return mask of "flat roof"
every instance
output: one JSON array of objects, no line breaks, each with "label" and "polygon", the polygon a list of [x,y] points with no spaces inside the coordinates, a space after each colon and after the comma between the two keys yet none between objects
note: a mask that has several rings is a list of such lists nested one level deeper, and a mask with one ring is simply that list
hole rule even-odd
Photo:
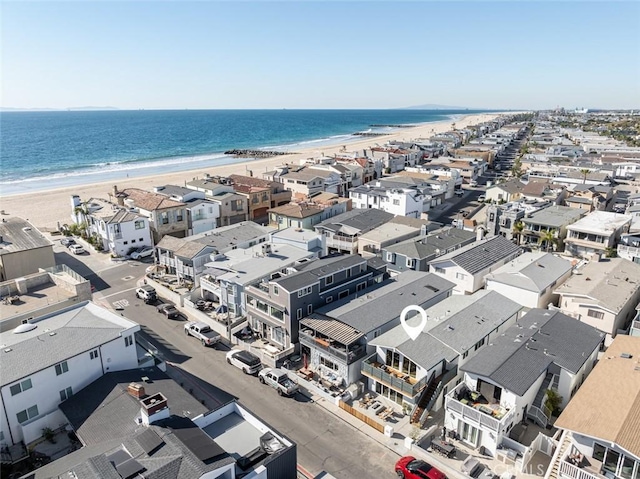
[{"label": "flat roof", "polygon": [[393,241],[412,233],[416,235],[420,233],[420,227],[417,228],[413,226],[395,223],[386,223],[373,229],[366,233],[359,236],[360,240],[366,240],[381,243],[387,241]]},{"label": "flat roof", "polygon": [[25,219],[17,217],[11,217],[7,219],[3,218],[0,222],[0,256],[23,251],[50,246],[52,246],[52,242],[44,236],[41,232]]},{"label": "flat roof", "polygon": [[532,213],[530,217],[526,215],[522,220],[524,223],[558,228],[574,222],[586,214],[586,211],[580,209],[563,206],[553,205],[546,208],[541,209]]},{"label": "flat roof", "polygon": [[[640,389],[640,338],[618,334],[601,359],[578,390],[555,423],[555,427],[568,430],[607,442],[614,443],[640,458]],[[625,353],[631,357],[622,357]]]},{"label": "flat roof", "polygon": [[567,227],[569,230],[590,233],[603,233],[612,234],[624,225],[631,222],[633,216],[624,214],[602,211],[594,211]]}]

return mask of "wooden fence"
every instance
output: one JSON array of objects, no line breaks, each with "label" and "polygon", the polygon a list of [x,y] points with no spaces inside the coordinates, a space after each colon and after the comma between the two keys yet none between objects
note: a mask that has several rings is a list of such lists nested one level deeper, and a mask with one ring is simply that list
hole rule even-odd
[{"label": "wooden fence", "polygon": [[372,418],[368,416],[362,412],[351,406],[342,401],[339,401],[339,407],[360,420],[364,422],[378,431],[384,434],[384,425],[379,423]]}]

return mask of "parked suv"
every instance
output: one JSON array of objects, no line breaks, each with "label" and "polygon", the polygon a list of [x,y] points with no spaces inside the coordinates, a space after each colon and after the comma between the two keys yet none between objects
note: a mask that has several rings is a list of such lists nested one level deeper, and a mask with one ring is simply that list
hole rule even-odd
[{"label": "parked suv", "polygon": [[168,319],[173,319],[178,318],[179,314],[179,310],[175,307],[175,305],[168,303],[164,303],[157,306],[157,309],[159,313],[165,314]]},{"label": "parked suv", "polygon": [[141,299],[143,299],[145,303],[149,304],[155,302],[157,299],[157,294],[155,289],[151,286],[147,285],[144,285],[136,289],[136,296]]},{"label": "parked suv", "polygon": [[259,357],[248,351],[234,349],[236,350],[230,350],[226,355],[226,359],[228,363],[241,369],[242,369],[245,374],[256,374],[262,367],[262,365]]},{"label": "parked suv", "polygon": [[154,252],[154,248],[151,246],[144,246],[146,247],[141,247],[137,249],[130,254],[131,258],[135,260],[139,260],[143,258],[152,256]]},{"label": "parked suv", "polygon": [[298,386],[294,381],[290,379],[286,371],[279,369],[266,368],[261,370],[258,374],[259,381],[263,384],[267,384],[277,390],[278,394],[282,396],[293,396],[298,390]]}]

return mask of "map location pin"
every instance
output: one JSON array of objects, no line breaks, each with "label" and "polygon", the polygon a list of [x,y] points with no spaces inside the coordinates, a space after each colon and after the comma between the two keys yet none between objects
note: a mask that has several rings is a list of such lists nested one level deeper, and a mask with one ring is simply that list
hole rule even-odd
[{"label": "map location pin", "polygon": [[[404,330],[408,335],[411,339],[415,341],[423,330],[428,320],[427,314],[424,309],[419,306],[415,305],[409,305],[402,310],[400,317],[401,324]],[[407,322],[407,315],[409,311],[415,311],[419,313],[422,319],[418,326],[410,326]]]}]

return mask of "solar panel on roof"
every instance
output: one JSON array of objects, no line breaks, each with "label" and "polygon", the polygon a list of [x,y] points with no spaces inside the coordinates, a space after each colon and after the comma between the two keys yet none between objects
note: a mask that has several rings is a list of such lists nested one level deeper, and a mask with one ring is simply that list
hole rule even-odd
[{"label": "solar panel on roof", "polygon": [[147,454],[149,454],[154,450],[160,446],[164,444],[164,441],[160,438],[156,432],[151,429],[146,429],[135,438],[138,443]]},{"label": "solar panel on roof", "polygon": [[136,460],[132,458],[116,466],[116,470],[123,479],[128,479],[134,476],[140,472],[144,471],[147,469]]}]

